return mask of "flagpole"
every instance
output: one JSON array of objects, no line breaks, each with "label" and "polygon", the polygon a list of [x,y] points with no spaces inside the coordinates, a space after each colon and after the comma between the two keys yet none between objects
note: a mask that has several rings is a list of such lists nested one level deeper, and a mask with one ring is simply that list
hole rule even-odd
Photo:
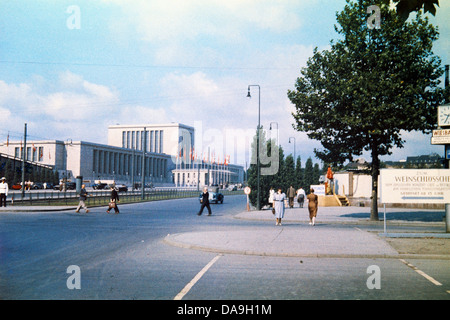
[{"label": "flagpole", "polygon": [[24,127],[24,146],[22,150],[22,185],[21,192],[22,200],[24,199],[25,185],[25,167],[26,149],[26,145],[27,129],[27,125],[25,122]]}]

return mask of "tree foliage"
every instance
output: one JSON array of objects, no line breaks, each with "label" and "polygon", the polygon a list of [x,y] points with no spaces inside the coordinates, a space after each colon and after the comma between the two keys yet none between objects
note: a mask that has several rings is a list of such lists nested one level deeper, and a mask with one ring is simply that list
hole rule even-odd
[{"label": "tree foliage", "polygon": [[432,42],[438,39],[438,30],[419,12],[411,22],[402,21],[393,9],[389,9],[389,0],[382,0],[379,6],[381,10],[381,28],[372,30],[367,27],[368,14],[367,9],[373,2],[368,0],[355,1],[347,0],[347,5],[337,16],[338,25],[334,27],[340,38],[336,41],[331,41],[331,49],[319,52],[316,48],[306,67],[302,69],[294,90],[288,92],[288,97],[296,106],[294,127],[298,130],[307,132],[309,137],[321,142],[323,149],[314,151],[317,157],[334,166],[340,165],[365,151],[370,151],[372,158],[372,203],[371,218],[378,221],[377,194],[376,182],[379,172],[379,156],[391,154],[392,147],[403,147],[404,141],[401,136],[402,131],[415,131],[430,132],[436,125],[436,106],[443,101],[443,89],[438,87],[443,70],[440,66],[441,60],[432,53]]},{"label": "tree foliage", "polygon": [[407,20],[411,12],[415,11],[419,11],[423,8],[424,12],[428,12],[435,16],[436,12],[436,7],[434,6],[439,6],[439,0],[393,0],[394,3],[396,3],[396,10],[399,15],[403,21]]},{"label": "tree foliage", "polygon": [[[261,131],[260,136],[261,150],[260,148],[261,155],[270,157],[274,151],[274,153],[278,152],[277,168],[273,172],[273,174],[260,174],[260,191],[261,195],[260,202],[261,208],[269,204],[269,192],[272,187],[276,191],[279,187],[284,193],[291,185],[296,189],[301,187],[308,191],[311,184],[318,184],[320,172],[318,163],[314,166],[311,158],[308,158],[305,169],[301,169],[301,162],[300,157],[297,157],[295,167],[293,156],[290,154],[285,157],[283,148],[279,146],[271,139],[267,140],[263,129]],[[247,182],[252,191],[248,198],[254,207],[257,203],[257,177],[256,152],[252,153],[252,159],[251,164],[247,172],[248,178]],[[252,150],[256,151],[257,140],[257,135],[255,135],[252,144]],[[266,164],[262,163],[260,168],[266,168],[274,164]]]}]

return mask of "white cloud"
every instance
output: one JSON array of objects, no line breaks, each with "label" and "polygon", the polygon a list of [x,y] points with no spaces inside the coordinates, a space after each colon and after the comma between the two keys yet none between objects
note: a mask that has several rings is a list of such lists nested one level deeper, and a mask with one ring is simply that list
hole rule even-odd
[{"label": "white cloud", "polygon": [[109,110],[119,101],[117,93],[105,86],[87,81],[81,76],[67,71],[60,74],[56,82],[39,76],[32,76],[28,83],[10,84],[0,80],[0,110],[3,110],[0,122],[3,128],[16,131],[17,127],[12,123],[28,123],[30,128],[34,128],[35,132],[29,132],[44,139],[56,139],[73,134],[78,134],[80,139],[84,136],[83,132],[91,132],[84,123],[89,124],[92,128],[92,122],[101,122],[102,118],[107,119]]},{"label": "white cloud", "polygon": [[230,0],[226,1],[218,0],[192,0],[188,1],[180,0],[155,0],[151,1],[141,0],[130,1],[120,0],[112,0],[112,2],[122,7],[127,16],[132,17],[131,23],[135,24],[138,31],[142,38],[150,42],[157,41],[171,41],[178,40],[189,41],[202,36],[220,37],[224,39],[233,40],[242,39],[243,26],[253,25],[260,29],[276,32],[285,32],[298,28],[301,24],[297,15],[292,11],[292,7],[298,7],[298,1],[284,1],[262,0],[258,1],[246,0]]}]

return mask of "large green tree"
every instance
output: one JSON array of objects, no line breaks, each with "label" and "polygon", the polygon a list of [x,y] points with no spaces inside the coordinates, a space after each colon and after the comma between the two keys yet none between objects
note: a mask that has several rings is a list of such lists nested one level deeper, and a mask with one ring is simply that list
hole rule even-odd
[{"label": "large green tree", "polygon": [[432,53],[432,42],[438,39],[438,30],[419,12],[414,19],[404,22],[395,11],[389,7],[389,0],[379,0],[378,5],[381,12],[381,24],[379,29],[369,29],[367,21],[370,15],[366,9],[374,3],[370,0],[347,1],[346,7],[337,16],[337,24],[335,29],[339,36],[336,41],[331,41],[331,48],[320,52],[316,48],[306,67],[302,69],[294,90],[288,92],[288,97],[296,106],[294,127],[298,130],[307,132],[308,136],[321,142],[323,149],[315,151],[317,157],[333,165],[341,164],[366,151],[371,152],[372,162],[372,196],[371,219],[378,220],[377,185],[380,163],[379,156],[390,154],[393,147],[403,147],[404,141],[400,135],[404,131],[416,131],[429,132],[436,124],[436,108],[443,98],[443,90],[438,87],[443,70],[440,66],[441,60]]},{"label": "large green tree", "polygon": [[435,16],[436,12],[436,7],[434,6],[439,6],[439,0],[393,0],[394,3],[396,3],[396,10],[397,12],[403,20],[406,20],[411,12],[415,11],[419,11],[423,8],[425,12],[428,12]]}]

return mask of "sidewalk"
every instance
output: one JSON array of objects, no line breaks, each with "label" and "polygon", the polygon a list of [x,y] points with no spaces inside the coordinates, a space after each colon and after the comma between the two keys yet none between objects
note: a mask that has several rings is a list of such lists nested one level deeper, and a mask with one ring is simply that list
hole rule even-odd
[{"label": "sidewalk", "polygon": [[[347,258],[409,258],[450,259],[450,250],[441,251],[437,254],[430,250],[426,254],[418,253],[410,247],[404,253],[396,250],[394,244],[395,240],[385,236],[399,237],[424,238],[417,241],[430,241],[425,239],[431,238],[450,247],[450,234],[433,232],[417,234],[413,233],[393,234],[381,235],[377,232],[362,231],[357,225],[371,225],[383,227],[383,221],[370,221],[370,208],[358,207],[319,207],[318,215],[315,226],[310,226],[307,208],[286,209],[285,217],[282,221],[282,226],[275,226],[275,220],[270,210],[253,211],[238,213],[234,218],[249,221],[248,227],[238,227],[231,231],[217,231],[185,233],[169,235],[164,239],[165,243],[179,247],[226,254],[235,254],[269,256],[294,257]],[[389,209],[386,216],[388,225],[428,226],[445,230],[445,224],[439,211],[404,209]],[[267,222],[268,225],[252,224],[251,221]],[[381,220],[384,212],[380,212]]]},{"label": "sidewalk", "polygon": [[20,212],[24,213],[43,212],[61,211],[68,210],[76,210],[77,206],[19,206],[9,205],[6,207],[0,207],[0,213],[7,212]]}]

